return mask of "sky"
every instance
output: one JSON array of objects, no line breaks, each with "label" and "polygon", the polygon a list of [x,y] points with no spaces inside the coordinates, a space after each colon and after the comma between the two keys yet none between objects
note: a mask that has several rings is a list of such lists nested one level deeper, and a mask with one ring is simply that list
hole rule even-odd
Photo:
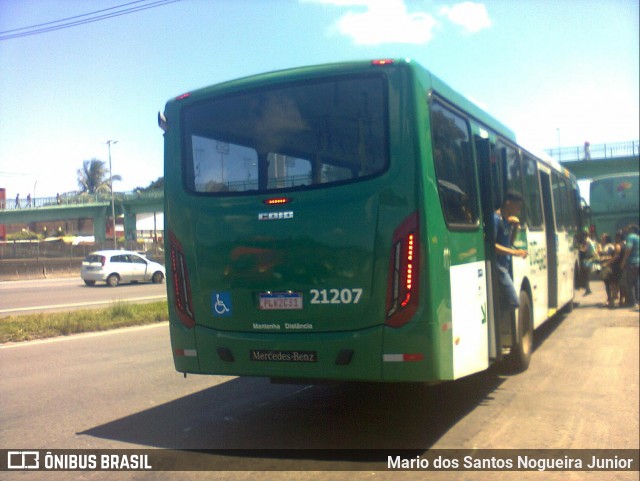
[{"label": "sky", "polygon": [[[484,1],[396,0],[105,0],[0,0],[0,187],[6,188],[7,198],[32,196],[41,197],[78,190],[77,171],[85,160],[96,158],[108,162],[107,140],[119,141],[111,145],[113,173],[123,178],[113,186],[119,192],[147,186],[163,174],[163,137],[155,119],[167,100],[190,90],[253,74],[300,66],[351,60],[383,58],[412,58],[514,130],[519,141],[529,149],[542,149],[636,140],[639,136],[639,2],[635,0],[488,0]],[[110,16],[100,21],[84,22],[97,15]],[[35,24],[47,32],[33,34]]]}]

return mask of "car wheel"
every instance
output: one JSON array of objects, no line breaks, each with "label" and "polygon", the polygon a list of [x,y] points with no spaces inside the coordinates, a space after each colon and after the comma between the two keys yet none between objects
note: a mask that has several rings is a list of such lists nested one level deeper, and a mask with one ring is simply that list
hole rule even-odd
[{"label": "car wheel", "polygon": [[115,287],[119,285],[120,279],[118,275],[116,274],[111,274],[107,279],[106,281],[107,285],[111,287]]},{"label": "car wheel", "polygon": [[96,281],[90,280],[84,280],[84,283],[88,286],[94,286],[96,283]]},{"label": "car wheel", "polygon": [[162,273],[158,271],[153,274],[152,279],[151,279],[153,283],[158,284],[163,282],[164,277]]}]

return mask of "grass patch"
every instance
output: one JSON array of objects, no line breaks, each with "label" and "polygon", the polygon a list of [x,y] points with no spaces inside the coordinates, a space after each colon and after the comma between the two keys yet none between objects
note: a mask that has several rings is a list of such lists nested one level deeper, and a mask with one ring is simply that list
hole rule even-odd
[{"label": "grass patch", "polygon": [[0,318],[0,343],[25,341],[88,332],[101,331],[130,326],[151,324],[168,320],[167,301],[153,303],[137,304],[115,303],[109,307],[101,309],[81,310],[66,312],[29,314]]}]

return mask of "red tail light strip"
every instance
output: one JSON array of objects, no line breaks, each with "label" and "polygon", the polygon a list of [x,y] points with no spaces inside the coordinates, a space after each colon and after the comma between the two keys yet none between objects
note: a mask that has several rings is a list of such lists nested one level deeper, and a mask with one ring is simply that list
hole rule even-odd
[{"label": "red tail light strip", "polygon": [[280,197],[276,198],[271,198],[263,200],[264,205],[278,205],[290,203],[293,199],[292,198],[284,197]]},{"label": "red tail light strip", "polygon": [[408,322],[415,313],[418,305],[418,264],[419,241],[418,234],[418,215],[416,211],[405,219],[396,230],[393,237],[392,250],[390,258],[387,300],[387,315],[386,324],[392,327],[400,327]]},{"label": "red tail light strip", "polygon": [[176,311],[181,322],[187,327],[191,328],[195,326],[195,315],[194,315],[188,271],[184,254],[181,246],[174,234],[169,232],[171,268],[171,272],[173,283],[175,303]]},{"label": "red tail light strip", "polygon": [[414,233],[407,235],[406,262],[405,287],[406,291],[406,295],[404,299],[401,303],[401,307],[406,307],[410,301],[412,292],[413,284],[413,264],[415,253],[415,241],[416,235]]}]

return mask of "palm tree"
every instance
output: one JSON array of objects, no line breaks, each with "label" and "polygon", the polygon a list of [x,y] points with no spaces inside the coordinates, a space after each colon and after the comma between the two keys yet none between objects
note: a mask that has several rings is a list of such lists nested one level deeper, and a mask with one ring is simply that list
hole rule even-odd
[{"label": "palm tree", "polygon": [[[109,172],[106,166],[106,162],[93,158],[94,159],[82,161],[84,162],[82,168],[77,170],[78,180],[78,185],[83,193],[89,193],[110,192],[111,188],[109,180]],[[122,179],[120,175],[113,175],[112,177],[113,181],[121,181]]]}]

